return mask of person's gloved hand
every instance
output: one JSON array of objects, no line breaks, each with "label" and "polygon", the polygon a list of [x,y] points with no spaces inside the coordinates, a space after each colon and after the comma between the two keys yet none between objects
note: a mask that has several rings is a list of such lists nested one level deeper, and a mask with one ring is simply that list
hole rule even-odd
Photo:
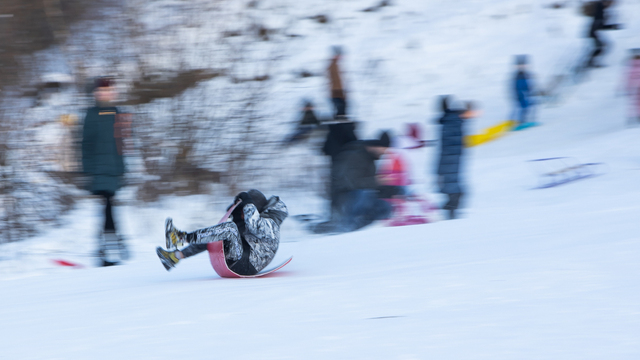
[{"label": "person's gloved hand", "polygon": [[243,207],[250,203],[252,204],[254,203],[253,200],[250,195],[246,192],[242,192],[235,196],[234,203],[237,203],[239,199],[240,200],[243,202],[239,205],[237,206],[242,207]]},{"label": "person's gloved hand", "polygon": [[238,203],[238,201],[241,201],[232,212],[233,220],[237,224],[241,222],[243,218],[243,211],[244,207],[248,204],[254,204],[253,200],[250,195],[246,192],[240,192],[234,199],[234,204]]}]

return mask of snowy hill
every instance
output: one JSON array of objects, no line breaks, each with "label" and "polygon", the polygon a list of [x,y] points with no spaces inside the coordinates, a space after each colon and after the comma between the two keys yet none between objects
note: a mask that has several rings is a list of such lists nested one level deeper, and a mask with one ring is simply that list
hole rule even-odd
[{"label": "snowy hill", "polygon": [[[469,150],[465,177],[469,190],[462,219],[417,226],[390,228],[375,225],[353,233],[326,237],[306,234],[293,219],[285,220],[277,262],[293,254],[294,260],[276,276],[259,279],[221,279],[214,274],[205,255],[184,261],[167,274],[152,249],[163,244],[163,220],[170,215],[178,228],[189,230],[215,223],[230,200],[200,196],[168,198],[153,204],[122,206],[117,216],[133,250],[133,259],[122,267],[74,269],[55,267],[50,259],[63,258],[90,264],[99,221],[99,204],[87,199],[65,217],[67,225],[20,243],[3,244],[0,259],[0,305],[2,358],[14,359],[198,359],[225,358],[308,359],[636,359],[640,354],[640,274],[638,270],[640,195],[637,185],[640,174],[640,128],[626,127],[626,100],[615,95],[621,80],[627,48],[638,47],[640,1],[624,1],[617,10],[627,29],[607,35],[616,45],[606,58],[609,67],[593,71],[585,82],[567,92],[560,105],[537,109],[542,126],[511,134],[495,142]],[[401,129],[404,122],[429,122],[435,117],[434,98],[444,92],[479,101],[485,113],[470,126],[477,129],[505,119],[511,110],[506,95],[513,54],[530,53],[541,81],[583,45],[584,19],[577,16],[575,8],[551,9],[533,1],[398,1],[375,12],[364,12],[370,1],[342,1],[278,2],[289,13],[301,17],[323,13],[333,20],[328,26],[307,20],[296,22],[295,33],[308,37],[304,44],[292,42],[282,71],[310,66],[310,71],[323,71],[328,46],[339,41],[348,49],[346,68],[356,115],[363,121],[363,135],[371,135],[381,128]],[[532,190],[538,181],[527,160],[560,156],[607,164],[603,175],[544,190]],[[269,97],[272,112],[293,113],[291,96],[307,93],[324,102],[323,78],[283,81]],[[322,211],[323,201],[300,192],[279,192],[292,214]],[[432,192],[433,148],[414,153],[424,192]]]}]

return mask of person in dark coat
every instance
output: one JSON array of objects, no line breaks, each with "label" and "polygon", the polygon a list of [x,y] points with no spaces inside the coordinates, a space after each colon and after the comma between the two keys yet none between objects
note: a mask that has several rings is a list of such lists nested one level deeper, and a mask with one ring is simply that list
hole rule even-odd
[{"label": "person in dark coat", "polygon": [[102,230],[99,236],[99,247],[98,254],[103,266],[114,265],[128,256],[126,249],[121,237],[117,233],[113,217],[112,200],[116,192],[122,185],[122,181],[125,170],[123,155],[123,130],[121,126],[118,108],[112,105],[116,97],[113,79],[108,78],[100,78],[95,81],[95,88],[93,92],[96,102],[95,106],[88,109],[83,123],[82,152],[82,160],[83,172],[89,179],[88,191],[104,199],[104,222]]},{"label": "person in dark coat", "polygon": [[598,32],[601,30],[615,30],[620,28],[620,26],[616,24],[607,24],[606,9],[614,4],[614,0],[599,0],[592,3],[591,15],[593,18],[588,33],[588,37],[592,39],[593,43],[593,49],[586,63],[585,67],[601,67],[602,64],[596,62],[597,58],[605,51],[607,44],[603,41]]},{"label": "person in dark coat", "polygon": [[337,116],[334,122],[328,123],[328,133],[322,150],[325,155],[330,156],[331,161],[330,168],[330,207],[330,216],[332,217],[336,214],[337,208],[337,197],[335,176],[336,160],[346,145],[352,142],[357,141],[357,137],[355,133],[355,123],[351,121],[345,116]]},{"label": "person in dark coat", "polygon": [[530,119],[531,109],[533,102],[533,90],[532,77],[527,69],[528,63],[528,57],[525,55],[520,55],[516,57],[516,62],[517,70],[513,82],[514,97],[516,102],[517,110],[517,114],[515,118],[519,125],[515,128],[517,130],[533,123],[532,119]]},{"label": "person in dark coat", "polygon": [[447,216],[450,220],[456,218],[456,212],[460,205],[460,200],[465,192],[460,179],[460,171],[464,145],[464,121],[476,116],[471,103],[466,104],[466,109],[456,109],[451,107],[450,101],[450,97],[446,96],[441,98],[441,103],[443,114],[438,123],[442,125],[440,147],[440,153],[437,171],[439,190],[448,196],[448,201],[442,208],[447,211]]},{"label": "person in dark coat", "polygon": [[[175,267],[179,261],[206,251],[208,242],[223,241],[225,260],[229,268],[236,273],[242,275],[255,275],[269,265],[275,256],[279,246],[280,234],[280,226],[288,215],[287,207],[278,196],[271,196],[268,200],[261,191],[253,189],[246,192],[241,192],[236,196],[232,205],[240,202],[232,212],[232,221],[228,221],[189,233],[176,229],[171,218],[166,219],[165,230],[166,250],[158,247],[156,252],[161,262],[167,271]],[[189,245],[181,249],[177,248],[185,244]]]},{"label": "person in dark coat", "polygon": [[344,232],[357,230],[377,220],[389,218],[392,208],[390,204],[380,198],[380,185],[378,181],[375,161],[379,159],[386,151],[390,145],[390,138],[387,132],[383,132],[379,139],[353,142],[345,146],[344,150],[337,157],[333,174],[335,178],[336,204],[337,215],[331,222],[319,224],[313,231],[318,233],[327,232]]},{"label": "person in dark coat", "polygon": [[302,115],[301,119],[294,132],[286,138],[285,143],[287,145],[291,145],[297,143],[306,139],[312,131],[320,125],[320,122],[316,116],[314,109],[313,103],[309,101],[305,101],[304,106],[302,109]]}]

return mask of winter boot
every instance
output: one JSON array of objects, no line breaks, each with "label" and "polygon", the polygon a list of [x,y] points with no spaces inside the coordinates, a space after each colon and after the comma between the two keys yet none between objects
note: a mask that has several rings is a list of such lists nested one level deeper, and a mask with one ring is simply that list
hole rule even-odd
[{"label": "winter boot", "polygon": [[104,231],[99,234],[99,243],[98,258],[100,266],[107,266],[118,265],[121,258],[120,249],[120,245],[118,237],[113,231]]},{"label": "winter boot", "polygon": [[167,218],[165,222],[165,230],[166,248],[167,250],[176,249],[180,246],[184,245],[186,241],[186,233],[178,230],[174,227],[171,218]]},{"label": "winter boot", "polygon": [[128,247],[125,242],[124,238],[118,235],[118,246],[121,260],[126,261],[130,259],[130,253]]},{"label": "winter boot", "polygon": [[177,252],[173,251],[167,251],[161,248],[162,247],[157,247],[156,252],[166,270],[169,271],[173,268],[175,267],[175,266],[179,261],[175,253]]}]

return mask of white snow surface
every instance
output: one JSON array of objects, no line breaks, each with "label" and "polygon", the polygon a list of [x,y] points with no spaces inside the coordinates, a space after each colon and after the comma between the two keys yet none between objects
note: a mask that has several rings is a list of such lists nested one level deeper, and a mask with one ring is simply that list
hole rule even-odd
[{"label": "white snow surface", "polygon": [[[360,231],[334,236],[309,235],[291,218],[283,224],[281,245],[274,265],[293,255],[293,261],[273,277],[254,279],[221,279],[214,273],[205,254],[185,260],[167,274],[156,257],[154,247],[163,245],[163,220],[170,215],[177,227],[187,231],[215,224],[231,200],[205,196],[175,197],[142,206],[128,201],[117,209],[116,219],[130,246],[134,257],[122,266],[98,268],[92,266],[96,232],[102,220],[100,204],[94,199],[83,200],[65,218],[65,225],[26,241],[2,245],[0,256],[0,358],[7,359],[254,359],[637,359],[640,355],[640,227],[637,220],[640,213],[640,128],[626,126],[626,98],[617,96],[627,48],[640,46],[640,2],[627,0],[617,6],[626,30],[605,34],[616,45],[606,57],[609,66],[592,72],[587,80],[572,90],[558,106],[538,108],[537,119],[544,124],[468,151],[465,176],[468,192],[461,219],[423,225],[391,228],[375,224]],[[341,40],[351,55],[366,51],[385,55],[384,77],[390,84],[378,93],[361,93],[353,86],[354,103],[370,103],[371,109],[359,106],[368,134],[389,125],[400,129],[406,121],[432,122],[434,97],[448,90],[462,98],[480,99],[486,115],[469,126],[487,125],[509,113],[506,87],[513,54],[532,53],[535,72],[551,74],[553,65],[583,44],[584,19],[577,16],[574,8],[551,10],[534,1],[470,1],[446,3],[433,1],[397,1],[375,13],[358,12],[374,3],[367,1],[313,1],[309,7],[291,1],[291,12],[311,16],[309,8],[337,14],[341,31],[323,32],[310,19],[305,34],[318,52]],[[606,163],[604,174],[549,189],[533,190],[538,181],[527,160],[559,156],[573,157],[582,162]],[[414,152],[415,175],[434,202],[432,171],[437,151],[431,148]],[[292,214],[322,212],[324,200],[304,193],[279,192]],[[286,108],[292,93],[301,93],[294,83],[282,83],[273,108]],[[52,259],[64,259],[88,265],[82,269],[55,266]],[[545,27],[563,24],[563,34],[552,43]],[[397,85],[429,82],[429,94]],[[311,53],[292,49],[292,55],[311,60]],[[386,16],[394,19],[380,27],[377,21]],[[118,196],[125,201],[132,195],[123,190]],[[349,63],[352,73],[363,64]],[[420,50],[413,56],[402,47]]]}]

